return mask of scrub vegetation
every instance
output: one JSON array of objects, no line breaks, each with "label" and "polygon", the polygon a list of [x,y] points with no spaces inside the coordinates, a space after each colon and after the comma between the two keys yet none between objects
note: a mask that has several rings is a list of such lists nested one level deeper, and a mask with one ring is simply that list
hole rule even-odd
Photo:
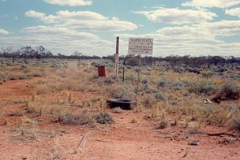
[{"label": "scrub vegetation", "polygon": [[[22,97],[11,97],[3,99],[1,110],[4,110],[0,116],[5,126],[15,124],[22,133],[22,136],[31,134],[36,140],[44,136],[40,131],[41,119],[45,119],[51,123],[55,123],[64,126],[75,126],[92,128],[96,129],[113,125],[118,122],[115,117],[127,114],[129,112],[137,115],[131,118],[131,124],[138,124],[143,120],[147,120],[157,130],[180,128],[185,128],[199,130],[207,126],[227,128],[229,130],[234,130],[238,132],[240,129],[240,81],[239,77],[240,73],[240,62],[213,64],[201,64],[194,66],[189,62],[168,60],[170,61],[152,61],[151,65],[147,63],[141,65],[140,70],[135,64],[135,57],[130,57],[125,66],[120,65],[119,77],[115,79],[114,64],[110,59],[75,60],[51,59],[28,59],[26,64],[23,58],[17,59],[13,62],[8,58],[1,58],[0,71],[0,86],[4,86],[7,82],[14,81],[26,86],[27,90]],[[132,105],[131,111],[125,111],[120,108],[109,108],[106,102],[107,98],[112,98],[131,99],[137,101],[137,105]],[[106,77],[99,77],[97,71],[97,66],[106,66]],[[209,104],[203,103],[202,98],[209,98],[213,102]],[[141,118],[137,117],[139,113],[143,115]],[[149,60],[142,58],[142,62]],[[124,81],[122,76],[123,72],[124,67]],[[12,109],[7,110],[8,106]],[[38,117],[39,121],[34,117]]]}]

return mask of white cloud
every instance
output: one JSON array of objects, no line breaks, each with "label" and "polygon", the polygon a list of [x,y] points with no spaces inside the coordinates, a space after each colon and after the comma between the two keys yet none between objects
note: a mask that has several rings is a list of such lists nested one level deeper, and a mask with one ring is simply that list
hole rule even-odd
[{"label": "white cloud", "polygon": [[61,26],[74,29],[86,29],[96,31],[120,31],[129,30],[133,30],[137,28],[137,25],[134,24],[130,22],[115,20],[97,21],[90,21],[86,20],[84,21],[70,21],[58,26]]},{"label": "white cloud", "polygon": [[83,20],[105,20],[108,18],[106,17],[105,17],[102,15],[98,13],[89,11],[75,11],[71,12],[66,10],[65,11],[61,11],[57,12],[57,17],[59,17],[59,18],[67,20],[68,19]]},{"label": "white cloud", "polygon": [[115,43],[107,41],[101,39],[96,35],[90,33],[73,31],[67,28],[63,28],[46,26],[36,26],[34,27],[28,27],[23,29],[22,32],[25,33],[22,37],[0,37],[0,46],[4,48],[11,47],[14,49],[18,49],[24,46],[31,46],[33,47],[42,45],[47,49],[51,51],[55,54],[60,53],[67,55],[71,55],[76,50],[86,55],[99,55],[97,56],[107,55],[114,52]]},{"label": "white cloud", "polygon": [[202,7],[207,7],[211,8],[212,7],[223,8],[227,8],[235,5],[240,4],[240,1],[238,0],[192,0],[191,2],[187,2],[182,4],[182,6],[187,6]]},{"label": "white cloud", "polygon": [[240,35],[240,20],[235,20],[237,21],[231,20],[233,21],[227,20],[222,20],[222,21],[211,23],[202,23],[198,25],[199,28],[203,28],[208,29],[209,32],[216,35],[216,36],[220,36],[224,37],[225,36],[229,36]]},{"label": "white cloud", "polygon": [[[129,43],[128,42],[128,37],[142,37],[146,38],[147,37],[152,38],[153,36],[154,40],[153,51],[153,56],[161,56],[163,57],[171,55],[177,55],[182,56],[186,55],[197,56],[209,56],[207,55],[215,56],[213,55],[222,56],[232,56],[239,57],[240,43],[226,43],[222,42],[216,43],[208,43],[194,42],[182,40],[178,39],[178,40],[174,39],[170,40],[170,39],[166,40],[164,36],[159,38],[160,34],[154,34],[134,35],[130,35],[124,34],[126,35],[119,35],[122,40],[124,37],[125,43]],[[125,46],[121,46],[120,49],[122,49],[121,53],[127,53],[127,44]]]},{"label": "white cloud", "polygon": [[178,41],[192,42],[199,41],[218,42],[220,41],[216,40],[214,35],[210,32],[209,32],[207,28],[200,27],[196,26],[184,26],[180,27],[166,27],[158,30],[157,33],[158,34],[162,36],[162,41],[166,40],[171,41],[180,42]]},{"label": "white cloud", "polygon": [[30,10],[26,12],[25,15],[25,16],[35,18],[41,18],[45,16],[45,14],[40,12],[32,11],[34,10]]},{"label": "white cloud", "polygon": [[139,11],[135,12],[137,14],[141,14],[145,15],[148,19],[154,22],[158,22],[176,24],[181,24],[198,23],[200,22],[213,20],[214,17],[218,17],[217,16],[215,13],[207,11],[201,10],[181,10],[177,8],[159,8],[159,9],[151,11]]},{"label": "white cloud", "polygon": [[35,27],[28,27],[22,30],[22,32],[33,35],[38,36],[46,36],[53,37],[51,36],[58,37],[66,37],[64,38],[71,37],[78,37],[80,39],[84,40],[88,39],[95,40],[99,40],[99,37],[95,35],[89,33],[83,32],[79,32],[72,30],[71,30],[67,28],[63,28],[47,26],[37,26]]},{"label": "white cloud", "polygon": [[233,16],[238,16],[240,19],[240,8],[235,8],[233,9],[229,9],[228,11],[228,8],[225,12],[225,14],[227,14]]},{"label": "white cloud", "polygon": [[9,32],[3,29],[0,29],[0,34],[8,35],[9,33]]},{"label": "white cloud", "polygon": [[47,16],[43,13],[38,12],[34,11],[29,11],[24,14],[29,17],[36,18],[45,23],[53,23],[58,24],[55,26],[62,27],[66,27],[76,29],[86,29],[98,31],[118,31],[129,30],[133,30],[137,28],[137,25],[133,24],[132,22],[124,21],[119,20],[117,17],[113,17],[112,19],[108,19],[108,18],[98,13],[89,11],[76,11],[78,12],[60,11],[55,14],[57,15],[49,15]]},{"label": "white cloud", "polygon": [[[226,41],[224,41],[224,37],[239,36],[240,34],[240,20],[236,21],[228,21],[224,20],[217,22],[204,22],[197,24],[183,26],[179,27],[165,27],[159,30],[155,33],[138,35],[130,34],[119,34],[120,38],[126,40],[127,42],[129,37],[145,37],[154,38],[154,55],[161,56],[167,56],[172,54],[175,55],[181,55],[181,56],[185,55],[200,56],[213,55],[228,56],[232,55],[235,56],[239,56],[240,44],[238,40],[233,43],[229,43]],[[127,52],[126,48],[124,52]]]},{"label": "white cloud", "polygon": [[92,3],[92,1],[84,0],[43,0],[46,2],[51,4],[55,4],[63,6],[67,5],[70,6],[82,6],[91,5]]},{"label": "white cloud", "polygon": [[207,42],[224,43],[224,41],[218,39],[218,37],[228,37],[240,35],[240,20],[236,21],[230,21],[222,20],[224,21],[214,22],[204,22],[190,26],[172,27],[167,27],[160,29],[156,32],[156,35],[153,34],[156,38],[157,39],[161,41],[165,41],[178,42],[178,41],[191,42],[201,41],[206,43]]}]

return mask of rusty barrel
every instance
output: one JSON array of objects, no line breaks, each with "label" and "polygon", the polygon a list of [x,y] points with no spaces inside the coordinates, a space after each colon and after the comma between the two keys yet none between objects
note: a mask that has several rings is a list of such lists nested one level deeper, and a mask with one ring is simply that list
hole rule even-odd
[{"label": "rusty barrel", "polygon": [[103,77],[107,76],[106,75],[105,66],[98,66],[98,76]]}]

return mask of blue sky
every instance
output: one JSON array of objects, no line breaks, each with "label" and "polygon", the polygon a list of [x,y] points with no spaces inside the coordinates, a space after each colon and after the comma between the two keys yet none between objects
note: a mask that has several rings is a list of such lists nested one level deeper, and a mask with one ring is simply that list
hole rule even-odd
[{"label": "blue sky", "polygon": [[55,54],[59,53],[68,55],[72,55],[76,50],[86,55],[95,55],[100,56],[113,55],[115,51],[115,44],[116,36],[120,36],[120,55],[126,55],[128,48],[128,39],[131,37],[154,38],[153,56],[186,55],[197,56],[217,55],[224,56],[240,56],[240,0],[140,0],[0,0],[0,48],[9,48],[15,50],[25,46],[33,46],[31,47],[43,46]]}]

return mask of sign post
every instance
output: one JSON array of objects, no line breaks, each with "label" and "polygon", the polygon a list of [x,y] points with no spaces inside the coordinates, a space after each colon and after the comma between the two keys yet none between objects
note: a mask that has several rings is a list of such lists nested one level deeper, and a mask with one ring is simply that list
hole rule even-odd
[{"label": "sign post", "polygon": [[153,38],[129,38],[129,41],[128,54],[132,54],[145,55],[152,55],[153,51]]},{"label": "sign post", "polygon": [[153,51],[153,38],[129,38],[128,54],[135,54],[139,55],[139,59],[138,74],[138,78],[136,94],[135,100],[137,100],[138,92],[139,88],[140,74],[141,57],[141,55],[152,55]]},{"label": "sign post", "polygon": [[115,59],[115,76],[117,79],[118,75],[118,71],[119,59],[119,37],[116,37],[116,54],[114,55]]}]

